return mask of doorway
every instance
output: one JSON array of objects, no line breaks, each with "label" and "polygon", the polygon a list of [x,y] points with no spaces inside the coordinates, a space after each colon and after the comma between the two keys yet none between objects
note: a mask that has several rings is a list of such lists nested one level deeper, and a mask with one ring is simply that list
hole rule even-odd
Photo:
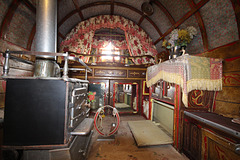
[{"label": "doorway", "polygon": [[103,106],[108,105],[112,106],[117,108],[120,113],[138,113],[139,111],[139,92],[140,80],[132,80],[112,79],[107,80],[99,79],[89,79],[89,100],[88,100],[91,106],[91,109],[93,113],[97,111],[97,109]]}]

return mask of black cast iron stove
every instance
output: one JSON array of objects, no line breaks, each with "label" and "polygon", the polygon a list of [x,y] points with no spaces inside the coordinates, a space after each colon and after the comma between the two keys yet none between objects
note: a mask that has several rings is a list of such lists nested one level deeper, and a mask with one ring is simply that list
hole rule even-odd
[{"label": "black cast iron stove", "polygon": [[[7,81],[5,104],[3,149],[7,150],[11,149],[23,151],[23,160],[28,160],[32,159],[37,160],[43,159],[50,160],[57,160],[63,158],[67,160],[78,160],[86,158],[93,131],[93,119],[87,118],[90,110],[89,106],[87,102],[88,81],[72,78],[68,78],[67,73],[68,69],[67,64],[68,59],[76,60],[86,66],[86,71],[91,69],[87,67],[80,59],[66,55],[68,54],[52,53],[53,54],[61,55],[65,57],[65,64],[63,77],[12,77],[8,75],[9,68],[7,65],[7,57],[11,58],[10,51],[7,51],[5,57],[4,74],[3,78]],[[22,52],[20,54],[45,54],[47,53]]]}]

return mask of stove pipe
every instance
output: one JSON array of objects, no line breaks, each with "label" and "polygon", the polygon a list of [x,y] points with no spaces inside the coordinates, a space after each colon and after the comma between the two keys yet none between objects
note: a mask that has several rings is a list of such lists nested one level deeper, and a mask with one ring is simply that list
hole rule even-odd
[{"label": "stove pipe", "polygon": [[[38,0],[37,4],[36,21],[36,51],[43,52],[56,52],[57,40],[57,0]],[[59,67],[57,63],[55,62],[56,58],[57,57],[51,56],[36,56],[34,75],[36,77],[55,77],[59,76]]]}]

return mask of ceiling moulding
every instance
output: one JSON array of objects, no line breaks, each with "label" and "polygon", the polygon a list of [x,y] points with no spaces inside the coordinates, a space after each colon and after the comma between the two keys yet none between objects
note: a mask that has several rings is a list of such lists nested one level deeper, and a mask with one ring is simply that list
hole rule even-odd
[{"label": "ceiling moulding", "polygon": [[162,9],[162,11],[168,18],[172,25],[176,23],[172,16],[169,12],[160,2],[156,0],[152,0],[152,2],[158,6],[158,9],[159,7],[161,11]]},{"label": "ceiling moulding", "polygon": [[166,0],[159,0],[164,7],[165,5],[165,7],[171,15],[175,21],[177,21],[181,19],[185,14],[191,10],[191,9],[188,5],[187,1],[185,0],[170,0],[172,1]]},{"label": "ceiling moulding", "polygon": [[[87,4],[80,6],[81,7],[77,9],[72,11],[66,15],[63,19],[59,21],[58,26],[59,28],[64,22],[65,21],[74,14],[78,12],[78,10],[81,10],[83,14],[83,10],[84,10],[91,7],[104,5],[109,5],[109,8],[112,4],[112,2],[110,1],[98,1],[100,2],[95,2]],[[114,10],[116,10],[116,6],[118,6],[130,9],[131,10],[134,12],[135,12],[142,16],[146,16],[145,17],[154,27],[158,32],[159,36],[162,36],[162,34],[160,30],[154,22],[148,17],[143,14],[142,11],[139,10],[131,6],[124,3],[118,2],[113,1],[114,5],[115,5]],[[89,17],[85,17],[84,13],[83,16],[86,18],[91,18]],[[129,17],[129,16],[130,15],[126,16]],[[110,8],[109,11],[110,13]],[[116,14],[115,12],[114,14]]]},{"label": "ceiling moulding", "polygon": [[[78,9],[80,7],[78,1],[76,0],[72,0],[72,2],[73,2],[76,9]],[[82,14],[81,10],[78,10],[78,14],[82,21],[83,20],[84,20],[83,14]]]},{"label": "ceiling moulding", "polygon": [[[201,34],[202,38],[203,47],[204,51],[207,51],[208,49],[208,39],[205,26],[201,15],[199,11],[197,12],[196,12],[195,16],[199,27],[200,29]],[[196,3],[192,0],[188,0],[188,2],[191,8],[194,9],[192,8],[196,7]]]},{"label": "ceiling moulding", "polygon": [[[68,14],[72,11],[77,9],[73,1],[74,0],[60,0],[62,1],[58,2],[58,11],[57,9],[58,17],[58,23]],[[76,13],[79,13],[77,10]],[[81,19],[80,16],[79,19]]]},{"label": "ceiling moulding", "polygon": [[158,5],[153,5],[154,11],[153,15],[149,17],[153,20],[154,20],[155,24],[158,26],[162,33],[166,32],[174,23],[175,25],[175,20],[173,24],[173,20],[172,22],[173,18],[169,18],[166,13],[164,13],[165,11],[157,6]]},{"label": "ceiling moulding", "polygon": [[9,7],[7,12],[2,22],[2,24],[0,30],[0,37],[4,39],[5,39],[4,37],[7,31],[8,31],[8,27],[11,22],[12,19],[14,14],[21,2],[19,1],[13,1]]},{"label": "ceiling moulding", "polygon": [[27,48],[27,45],[32,28],[34,26],[35,22],[35,14],[32,14],[32,13],[29,8],[22,3],[21,3],[15,11],[7,30],[4,35],[5,36],[4,39],[5,39],[12,42],[13,43],[21,46],[25,48]]},{"label": "ceiling moulding", "polygon": [[155,45],[160,42],[160,40],[164,39],[167,35],[171,33],[172,31],[173,30],[183,23],[185,21],[194,14],[202,7],[208,2],[210,1],[208,0],[203,0],[197,4],[196,7],[195,7],[192,9],[187,13],[182,17],[184,18],[182,18],[178,21],[170,28],[169,27],[168,31],[163,34],[158,40],[154,42]]}]

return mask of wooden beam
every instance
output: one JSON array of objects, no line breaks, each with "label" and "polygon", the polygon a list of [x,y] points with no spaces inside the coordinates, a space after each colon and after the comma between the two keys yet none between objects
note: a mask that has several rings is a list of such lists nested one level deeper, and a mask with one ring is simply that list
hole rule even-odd
[{"label": "wooden beam", "polygon": [[60,20],[58,24],[57,25],[59,29],[61,25],[69,18],[73,15],[77,13],[78,12],[77,8],[76,10],[74,10],[69,13],[61,20]]},{"label": "wooden beam", "polygon": [[145,17],[146,16],[142,16],[139,20],[138,22],[138,26],[140,26]]},{"label": "wooden beam", "polygon": [[[201,15],[199,11],[197,11],[195,15],[196,19],[197,19],[198,25],[200,29],[203,42],[203,46],[205,52],[206,50],[207,52],[209,44],[208,43],[208,38],[205,26]],[[192,0],[187,0],[189,4],[189,5],[191,8],[192,9],[196,8],[196,5],[194,1]]]},{"label": "wooden beam", "polygon": [[169,34],[176,28],[184,22],[190,17],[194,14],[202,7],[208,2],[210,1],[208,0],[203,0],[199,2],[196,6],[196,7],[192,9],[183,16],[183,18],[182,18],[178,21],[172,26],[158,39],[154,42],[155,45],[161,41],[163,39]]},{"label": "wooden beam", "polygon": [[36,13],[36,7],[30,2],[28,1],[30,0],[24,0],[22,1],[24,5],[25,4],[35,15]]},{"label": "wooden beam", "polygon": [[[36,23],[35,23],[32,28],[30,35],[28,38],[27,46],[27,50],[29,50],[30,52],[32,45],[32,44],[36,31]],[[36,7],[30,2],[28,1],[30,0],[24,0],[22,1],[24,5],[25,4],[36,16]]]},{"label": "wooden beam", "polygon": [[[114,5],[120,6],[126,8],[127,8],[143,16],[144,14],[139,10],[131,6],[120,2],[104,1],[98,1],[100,2],[95,2],[84,5],[75,10],[74,10],[65,16],[58,24],[58,28],[69,18],[76,13],[77,13],[78,10],[83,10],[94,6],[103,5],[112,5],[110,4],[114,3]],[[160,30],[157,26],[149,17],[145,16],[146,20],[148,20],[153,26],[157,31],[160,36],[162,36],[162,34]]]},{"label": "wooden beam", "polygon": [[60,32],[58,32],[58,35],[63,39],[65,39],[65,36]]},{"label": "wooden beam", "polygon": [[145,16],[146,19],[147,20],[150,22],[157,31],[160,36],[162,36],[162,34],[160,30],[154,22],[148,17],[144,15],[145,14],[141,11],[133,7],[123,3],[117,2],[115,2],[115,5],[124,7],[136,12],[137,13],[143,16]]},{"label": "wooden beam", "polygon": [[114,13],[114,0],[111,0],[112,4],[111,2],[111,15],[115,14]]},{"label": "wooden beam", "polygon": [[81,20],[84,20],[84,18],[82,13],[80,9],[77,8],[80,8],[77,0],[72,0],[72,2],[73,2],[76,9],[78,9],[78,15],[80,16]]},{"label": "wooden beam", "polygon": [[157,6],[167,17],[173,26],[175,23],[176,23],[172,16],[171,15],[168,11],[162,4],[162,3],[156,0],[152,0],[151,2],[153,2],[156,6],[157,4]]},{"label": "wooden beam", "polygon": [[28,37],[27,50],[29,50],[30,52],[32,44],[36,31],[36,23],[35,23],[31,31],[29,38]]},{"label": "wooden beam", "polygon": [[7,12],[2,22],[0,30],[0,38],[5,39],[4,35],[5,35],[8,30],[9,24],[10,24],[14,14],[18,7],[21,1],[22,0],[13,0],[13,1],[9,7]]}]

